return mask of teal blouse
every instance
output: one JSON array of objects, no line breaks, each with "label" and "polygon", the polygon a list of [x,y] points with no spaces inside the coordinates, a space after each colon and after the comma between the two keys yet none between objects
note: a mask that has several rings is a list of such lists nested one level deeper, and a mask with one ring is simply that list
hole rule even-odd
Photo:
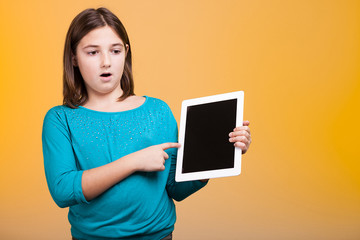
[{"label": "teal blouse", "polygon": [[74,109],[64,106],[57,106],[49,110],[44,119],[42,137],[45,173],[51,195],[59,207],[69,207],[68,219],[71,225],[72,236],[78,239],[161,239],[173,231],[176,218],[175,207],[173,199],[180,201],[203,187],[205,183],[198,181],[183,182],[179,183],[175,182],[175,174],[177,149],[173,148],[165,151],[170,155],[165,164],[165,170],[158,172],[136,172],[112,187],[96,198],[90,201],[86,200],[83,194],[81,184],[83,171],[101,166],[134,152],[150,146],[167,142],[177,142],[177,123],[170,109],[166,103],[158,99],[146,96],[145,102],[139,107],[131,110],[120,112],[100,112],[81,107]]}]

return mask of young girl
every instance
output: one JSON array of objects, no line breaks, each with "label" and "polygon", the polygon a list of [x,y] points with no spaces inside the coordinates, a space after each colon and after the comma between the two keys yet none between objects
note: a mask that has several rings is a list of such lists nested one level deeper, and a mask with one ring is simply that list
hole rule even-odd
[{"label": "young girl", "polygon": [[[64,96],[63,105],[50,109],[44,119],[42,139],[45,171],[49,189],[54,200],[59,207],[69,207],[68,219],[71,225],[71,233],[74,239],[171,239],[176,217],[173,199],[179,202],[206,185],[207,181],[194,181],[178,183],[174,181],[177,148],[181,145],[177,143],[177,124],[170,109],[166,103],[158,99],[146,96],[135,96],[131,62],[131,47],[125,28],[117,17],[105,8],[86,10],[77,15],[71,24],[66,37],[64,52],[63,92]],[[235,128],[229,135],[229,141],[246,152],[251,142],[249,122],[245,121],[243,126]]]}]

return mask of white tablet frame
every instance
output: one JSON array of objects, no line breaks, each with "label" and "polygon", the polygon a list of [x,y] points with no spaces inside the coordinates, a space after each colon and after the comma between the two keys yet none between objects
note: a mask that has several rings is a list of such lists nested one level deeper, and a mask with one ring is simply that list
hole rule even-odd
[{"label": "white tablet frame", "polygon": [[182,102],[180,123],[179,136],[179,143],[181,143],[181,147],[178,150],[177,157],[176,174],[175,178],[176,182],[181,182],[186,181],[206,179],[224,177],[240,175],[241,171],[241,160],[242,152],[240,148],[234,146],[234,166],[233,168],[214,170],[186,173],[182,173],[183,159],[185,132],[187,114],[187,110],[188,106],[192,106],[196,105],[234,99],[237,99],[236,114],[236,126],[242,126],[243,124],[244,91],[233,92],[198,98],[185,100]]}]

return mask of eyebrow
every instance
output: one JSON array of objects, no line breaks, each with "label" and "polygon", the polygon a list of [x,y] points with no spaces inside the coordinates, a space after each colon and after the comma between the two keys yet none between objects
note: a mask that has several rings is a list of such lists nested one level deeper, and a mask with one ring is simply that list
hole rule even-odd
[{"label": "eyebrow", "polygon": [[[83,49],[90,48],[96,48],[100,46],[98,45],[85,45],[87,46],[83,47]],[[116,46],[120,46],[124,47],[125,46],[121,43],[115,43],[110,46],[114,47]]]}]

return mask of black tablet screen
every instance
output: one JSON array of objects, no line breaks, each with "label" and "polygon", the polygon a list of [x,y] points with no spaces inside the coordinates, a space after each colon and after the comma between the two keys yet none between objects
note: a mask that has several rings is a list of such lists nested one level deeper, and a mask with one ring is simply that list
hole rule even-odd
[{"label": "black tablet screen", "polygon": [[182,173],[188,173],[202,171],[225,169],[234,167],[234,144],[229,142],[229,134],[236,126],[236,115],[237,99],[228,100],[187,107],[187,111],[184,143],[183,164]]}]

